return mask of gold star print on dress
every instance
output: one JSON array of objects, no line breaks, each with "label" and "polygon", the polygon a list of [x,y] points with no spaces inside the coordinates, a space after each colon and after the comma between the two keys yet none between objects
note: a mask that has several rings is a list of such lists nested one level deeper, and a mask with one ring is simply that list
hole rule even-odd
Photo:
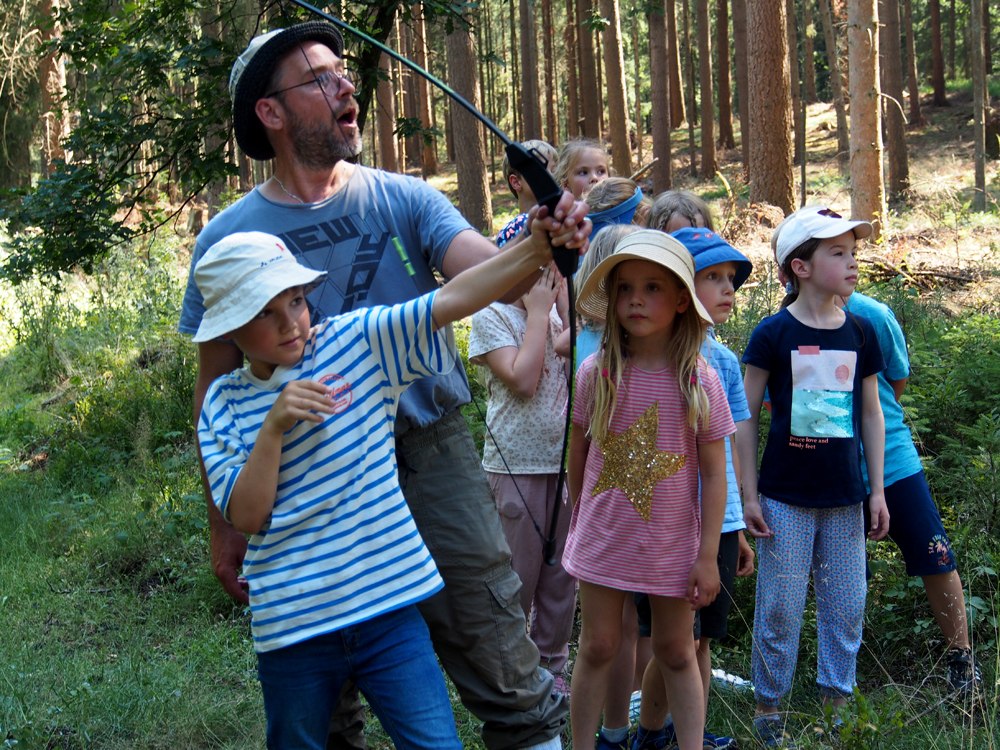
[{"label": "gold star print on dress", "polygon": [[653,403],[636,423],[619,435],[609,431],[601,446],[604,456],[604,464],[592,492],[593,497],[612,488],[619,488],[628,498],[641,518],[646,521],[650,520],[653,490],[657,482],[673,475],[685,465],[687,457],[657,450],[658,424],[658,403]]}]

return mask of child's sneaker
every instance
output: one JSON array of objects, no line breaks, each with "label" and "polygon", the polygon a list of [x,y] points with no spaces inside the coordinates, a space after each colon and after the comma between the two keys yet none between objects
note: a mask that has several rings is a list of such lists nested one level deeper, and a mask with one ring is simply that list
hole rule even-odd
[{"label": "child's sneaker", "polygon": [[631,750],[661,750],[672,747],[676,741],[672,723],[668,723],[663,730],[647,731],[640,726],[636,733],[634,743]]},{"label": "child's sneaker", "polygon": [[778,714],[770,714],[753,718],[753,732],[755,737],[763,747],[777,747],[795,750],[795,746],[789,742],[789,738],[784,730],[784,722]]},{"label": "child's sneaker", "polygon": [[706,730],[704,733],[703,746],[703,750],[719,750],[736,748],[736,742],[733,737],[723,736],[717,736],[710,733]]},{"label": "child's sneaker", "polygon": [[595,750],[630,750],[631,744],[631,732],[627,733],[624,739],[617,742],[612,741],[607,738],[602,730],[598,732]]},{"label": "child's sneaker", "polygon": [[952,691],[963,696],[981,689],[982,683],[982,678],[978,667],[975,663],[971,648],[954,647],[947,651],[948,679]]}]

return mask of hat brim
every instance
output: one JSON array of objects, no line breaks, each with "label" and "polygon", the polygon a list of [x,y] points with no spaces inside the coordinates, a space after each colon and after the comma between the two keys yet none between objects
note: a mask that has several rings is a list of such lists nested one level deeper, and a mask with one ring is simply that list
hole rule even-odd
[{"label": "hat brim", "polygon": [[[614,268],[619,264],[628,260],[642,260],[656,263],[670,270],[688,292],[695,310],[706,325],[712,325],[713,321],[707,310],[698,298],[693,287],[693,279],[689,280],[690,270],[685,268],[681,261],[668,253],[652,248],[646,252],[641,245],[632,250],[614,253],[603,260],[589,276],[578,298],[576,307],[580,314],[595,320],[606,320],[609,298],[606,281]],[[686,252],[688,251],[678,242],[679,246]]]},{"label": "hat brim", "polygon": [[293,48],[307,41],[319,42],[330,48],[339,57],[343,57],[343,38],[336,27],[326,21],[311,21],[290,27],[267,41],[254,55],[240,76],[233,99],[233,119],[235,136],[238,144],[246,155],[257,160],[269,160],[275,155],[264,128],[255,111],[257,101],[267,93],[265,89],[278,62]]}]

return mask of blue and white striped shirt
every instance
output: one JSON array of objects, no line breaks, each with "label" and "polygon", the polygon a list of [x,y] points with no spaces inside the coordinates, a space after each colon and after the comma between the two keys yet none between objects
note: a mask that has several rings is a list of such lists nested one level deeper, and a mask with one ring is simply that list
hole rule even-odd
[{"label": "blue and white striped shirt", "polygon": [[320,424],[302,421],[284,435],[275,506],[263,529],[251,538],[243,568],[249,583],[253,639],[258,653],[277,649],[352,625],[425,599],[444,586],[435,565],[416,528],[398,482],[393,429],[399,395],[416,379],[450,372],[457,358],[450,326],[433,333],[431,311],[435,291],[399,305],[367,308],[325,320],[313,329],[301,360],[292,367],[278,366],[269,381],[260,381],[246,367],[214,381],[207,393],[199,423],[199,441],[216,507],[228,518],[228,503],[240,470],[245,465],[265,417],[286,384],[295,380],[314,380],[328,385],[335,411]]}]

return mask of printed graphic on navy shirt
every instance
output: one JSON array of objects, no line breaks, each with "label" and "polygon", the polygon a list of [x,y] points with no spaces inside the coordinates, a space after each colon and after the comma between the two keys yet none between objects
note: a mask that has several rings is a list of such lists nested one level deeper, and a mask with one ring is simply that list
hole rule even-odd
[{"label": "printed graphic on navy shirt", "polygon": [[800,346],[791,352],[792,389],[791,437],[789,446],[799,448],[814,448],[816,444],[828,442],[830,438],[854,438],[853,415],[853,395],[854,376],[857,365],[857,351],[821,350],[820,346]]}]

